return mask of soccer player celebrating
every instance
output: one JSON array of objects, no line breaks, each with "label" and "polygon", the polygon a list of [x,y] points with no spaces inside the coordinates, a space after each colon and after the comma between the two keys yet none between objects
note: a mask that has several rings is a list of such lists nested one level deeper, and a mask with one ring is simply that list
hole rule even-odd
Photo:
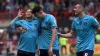
[{"label": "soccer player celebrating", "polygon": [[[10,24],[11,28],[12,26],[16,26],[14,27],[18,30],[17,31],[21,32],[20,35],[20,42],[18,48],[17,56],[35,56],[36,48],[36,42],[38,35],[39,22],[37,18],[36,19],[32,13],[32,10],[30,9],[28,9],[25,13],[26,20],[19,20],[23,15],[23,14],[20,10],[18,14],[18,15]],[[18,20],[20,21],[17,21]]]},{"label": "soccer player celebrating", "polygon": [[100,26],[96,19],[94,17],[87,14],[85,14],[84,7],[82,4],[76,4],[75,9],[74,7],[75,15],[79,16],[75,18],[72,23],[72,28],[70,32],[66,34],[60,34],[61,36],[68,37],[72,37],[73,34],[76,34],[77,39],[76,50],[76,55],[79,56],[93,56],[94,49],[95,39],[95,30],[96,28],[99,32],[100,30]]},{"label": "soccer player celebrating", "polygon": [[46,14],[43,10],[44,9],[40,6],[35,6],[33,10],[32,9],[33,15],[34,13],[36,17],[37,16],[40,20],[41,24],[40,28],[41,32],[38,39],[38,44],[40,51],[40,56],[50,56],[54,55],[59,56],[59,50],[58,45],[58,41],[57,28],[56,20],[54,16],[50,14]]}]

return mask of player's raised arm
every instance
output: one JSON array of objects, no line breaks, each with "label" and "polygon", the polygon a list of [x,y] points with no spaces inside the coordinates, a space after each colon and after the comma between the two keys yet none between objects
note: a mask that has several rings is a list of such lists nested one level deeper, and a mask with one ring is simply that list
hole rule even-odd
[{"label": "player's raised arm", "polygon": [[22,10],[19,10],[18,15],[11,21],[10,26],[12,28],[14,28],[14,25],[16,21],[20,20],[20,19],[24,14],[23,15]]}]

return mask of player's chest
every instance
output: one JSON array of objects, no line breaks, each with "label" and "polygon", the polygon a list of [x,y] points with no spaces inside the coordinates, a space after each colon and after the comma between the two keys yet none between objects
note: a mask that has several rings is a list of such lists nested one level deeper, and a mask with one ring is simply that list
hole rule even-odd
[{"label": "player's chest", "polygon": [[44,28],[49,28],[50,27],[50,23],[48,19],[44,19],[46,20],[41,20],[41,27]]},{"label": "player's chest", "polygon": [[89,20],[80,20],[76,22],[75,25],[75,29],[78,30],[89,30],[90,26],[90,24]]},{"label": "player's chest", "polygon": [[33,22],[25,22],[24,25],[26,29],[27,27],[27,30],[33,30],[38,28],[38,24]]}]

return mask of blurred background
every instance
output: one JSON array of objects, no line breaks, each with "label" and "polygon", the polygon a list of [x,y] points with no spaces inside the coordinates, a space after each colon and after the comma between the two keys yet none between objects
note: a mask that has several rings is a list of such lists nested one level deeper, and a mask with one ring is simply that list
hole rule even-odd
[{"label": "blurred background", "polygon": [[[68,33],[71,28],[71,25],[72,21],[75,17],[73,9],[76,3],[80,3],[84,4],[86,12],[87,13],[95,17],[98,21],[99,23],[100,21],[100,0],[0,0],[0,56],[16,56],[18,43],[19,41],[19,36],[18,32],[17,34],[15,30],[9,27],[9,24],[11,21],[12,20],[16,17],[19,9],[25,9],[29,8],[33,9],[35,7],[33,6],[39,5],[43,7],[45,12],[48,13],[53,14],[55,17],[57,21],[58,27],[59,32],[64,33]],[[74,35],[73,37],[69,38],[59,38],[60,55],[61,56],[75,56],[75,51],[76,39]],[[96,30],[96,35],[95,40],[96,44],[95,45],[95,49],[94,53],[95,55],[93,56],[100,56],[99,53],[100,55],[100,32],[97,32]]]}]

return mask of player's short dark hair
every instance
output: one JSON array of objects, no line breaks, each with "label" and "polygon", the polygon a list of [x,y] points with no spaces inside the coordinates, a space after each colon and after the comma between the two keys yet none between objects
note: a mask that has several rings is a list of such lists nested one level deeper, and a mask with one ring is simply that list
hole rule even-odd
[{"label": "player's short dark hair", "polygon": [[84,4],[80,4],[81,7],[84,8],[85,8],[85,5]]},{"label": "player's short dark hair", "polygon": [[84,9],[85,7],[85,5],[81,3],[76,3],[80,5],[80,7]]},{"label": "player's short dark hair", "polygon": [[42,7],[38,5],[39,6],[35,6],[32,11],[32,13],[40,12],[40,11],[44,9]]}]

